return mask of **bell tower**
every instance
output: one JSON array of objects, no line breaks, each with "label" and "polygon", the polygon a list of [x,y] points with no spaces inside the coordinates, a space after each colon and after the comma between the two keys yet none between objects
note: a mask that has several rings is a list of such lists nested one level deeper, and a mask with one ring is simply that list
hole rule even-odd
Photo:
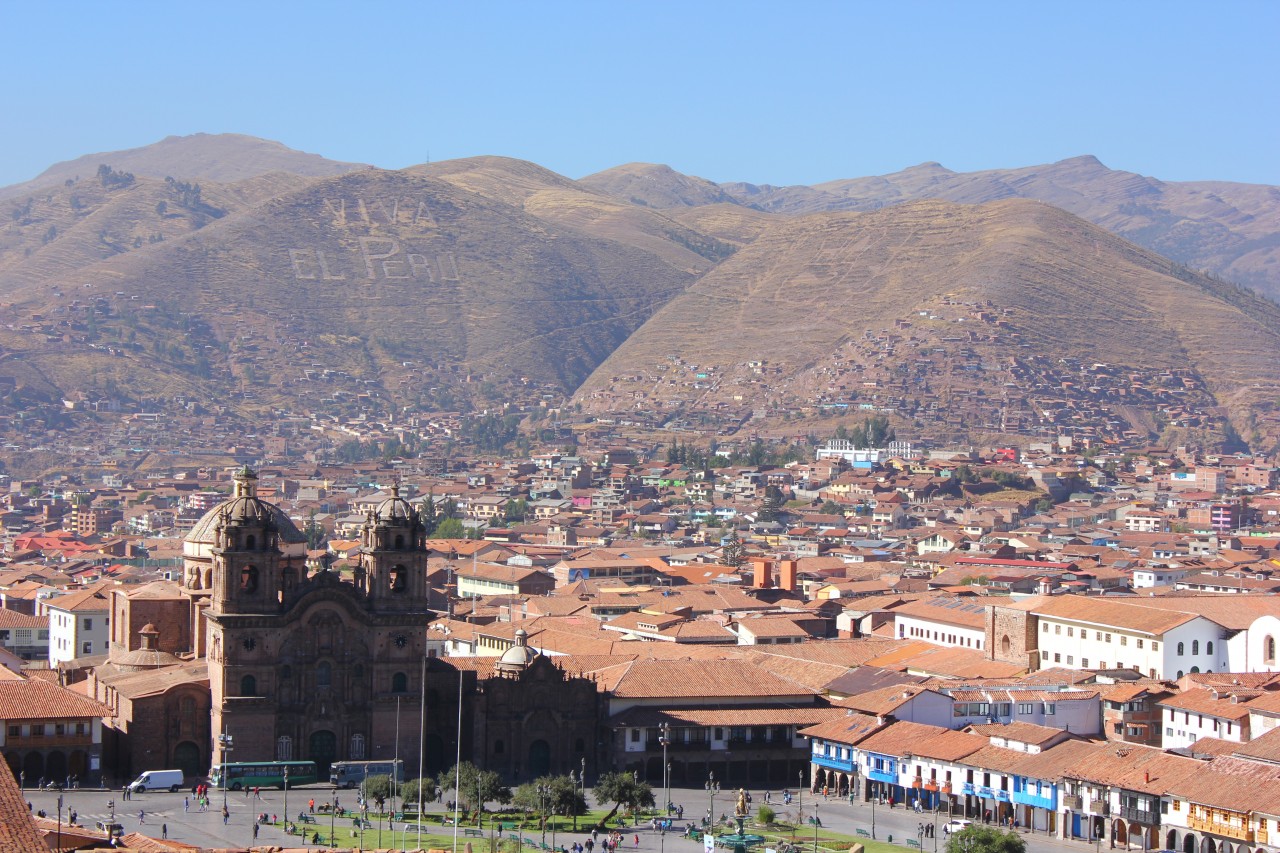
[{"label": "bell tower", "polygon": [[426,577],[427,555],[425,526],[418,512],[399,495],[399,484],[392,486],[392,495],[369,514],[361,530],[361,550],[356,580],[374,611],[416,611],[425,609],[427,600]]},{"label": "bell tower", "polygon": [[212,608],[214,613],[275,613],[280,607],[279,593],[282,557],[279,526],[271,506],[256,496],[257,476],[247,466],[235,475],[233,497],[218,510],[212,553],[213,584]]}]

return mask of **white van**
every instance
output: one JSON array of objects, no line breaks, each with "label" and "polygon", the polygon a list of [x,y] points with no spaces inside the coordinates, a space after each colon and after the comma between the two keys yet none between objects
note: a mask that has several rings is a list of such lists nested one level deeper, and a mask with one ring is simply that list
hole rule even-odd
[{"label": "white van", "polygon": [[149,791],[164,790],[175,792],[180,790],[184,783],[184,774],[182,770],[175,769],[173,770],[157,770],[144,772],[128,786],[131,792],[138,793]]}]

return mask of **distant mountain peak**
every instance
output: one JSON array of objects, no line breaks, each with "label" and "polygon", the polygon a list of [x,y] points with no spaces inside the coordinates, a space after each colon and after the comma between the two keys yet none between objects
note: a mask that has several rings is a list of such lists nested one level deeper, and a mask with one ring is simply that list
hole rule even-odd
[{"label": "distant mountain peak", "polygon": [[1094,168],[1111,171],[1095,155],[1089,154],[1085,154],[1057,161],[1052,165],[1059,166]]}]

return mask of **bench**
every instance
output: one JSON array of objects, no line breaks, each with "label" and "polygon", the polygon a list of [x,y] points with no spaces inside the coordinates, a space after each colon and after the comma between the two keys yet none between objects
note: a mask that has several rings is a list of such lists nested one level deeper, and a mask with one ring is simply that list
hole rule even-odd
[{"label": "bench", "polygon": [[511,833],[507,835],[508,840],[518,843],[522,842],[520,836],[514,833]]},{"label": "bench", "polygon": [[305,813],[301,813],[301,822],[304,823],[315,824],[315,819],[311,814]]},{"label": "bench", "polygon": [[871,838],[870,834],[867,830],[859,828],[855,830],[856,835],[860,837]]},{"label": "bench", "polygon": [[464,831],[464,836],[471,837],[483,838],[484,834],[483,830],[476,828],[466,828]]},{"label": "bench", "polygon": [[907,847],[918,849],[922,849],[920,844],[917,840],[909,839],[905,842]]}]

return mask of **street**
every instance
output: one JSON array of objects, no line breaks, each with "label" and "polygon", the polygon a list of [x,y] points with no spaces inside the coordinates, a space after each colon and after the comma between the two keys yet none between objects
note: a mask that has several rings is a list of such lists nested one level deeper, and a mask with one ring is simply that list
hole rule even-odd
[{"label": "street", "polygon": [[[223,792],[213,792],[208,812],[199,812],[189,792],[147,792],[122,801],[120,791],[82,790],[63,791],[63,819],[74,808],[79,825],[92,828],[99,821],[110,821],[113,815],[108,803],[114,801],[114,818],[127,832],[140,831],[158,838],[166,826],[169,838],[204,847],[232,848],[253,846],[253,820],[259,812],[285,817],[284,791],[263,789],[260,800],[241,792],[229,792],[226,799],[231,816],[225,826],[222,819]],[[872,805],[807,793],[794,794],[791,804],[783,806],[781,792],[774,790],[769,804],[783,822],[801,821],[794,840],[802,848],[813,841],[813,827],[805,822],[816,813],[824,830],[854,837],[858,829],[872,832]],[[704,845],[681,836],[684,824],[699,822],[711,806],[712,797],[704,789],[671,789],[672,803],[685,806],[685,821],[677,823],[677,830],[664,834],[649,830],[647,822],[629,831],[621,850],[634,849],[633,836],[640,835],[639,849],[675,853],[701,853]],[[877,805],[874,809],[875,839],[904,845],[908,839],[917,840],[921,823],[933,823],[935,816],[927,812],[920,815],[902,806],[891,809]],[[1041,833],[1023,834],[1030,851],[1092,853],[1092,844],[1063,841]],[[333,790],[325,785],[289,790],[288,811],[293,818],[307,809],[307,801],[328,802]],[[261,845],[304,846],[301,839],[270,826],[262,826],[256,843]],[[50,818],[56,815],[58,792],[27,790],[23,794],[34,810],[43,809]],[[944,811],[937,816],[937,837],[921,839],[923,853],[946,848],[941,828],[949,818]],[[716,816],[732,813],[737,791],[726,789],[714,794]],[[330,816],[318,813],[308,829],[329,836]],[[588,833],[556,832],[557,845],[585,840]],[[351,822],[349,818],[334,820],[340,838],[350,838]],[[349,808],[356,805],[355,791],[338,791],[339,804]],[[764,803],[765,792],[752,790],[751,815]],[[431,804],[427,813],[443,813],[444,805]],[[413,849],[413,835],[396,849]],[[458,847],[463,850],[467,841],[477,842],[460,835]],[[655,799],[661,803],[665,792],[655,787]],[[191,800],[190,810],[184,810],[184,798]],[[145,823],[139,824],[139,812],[145,812]],[[376,814],[370,813],[375,828],[379,825]]]}]

